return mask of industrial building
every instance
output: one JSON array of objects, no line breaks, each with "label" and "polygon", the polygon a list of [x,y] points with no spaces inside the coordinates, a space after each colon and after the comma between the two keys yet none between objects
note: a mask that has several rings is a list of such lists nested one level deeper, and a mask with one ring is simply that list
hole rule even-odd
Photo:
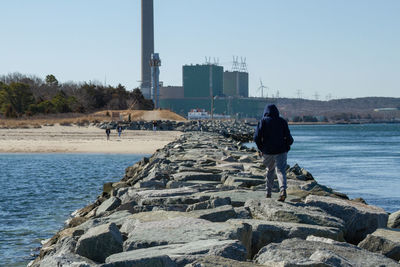
[{"label": "industrial building", "polygon": [[249,76],[247,72],[237,71],[225,71],[223,74],[223,94],[226,96],[244,97],[248,97],[249,85]]},{"label": "industrial building", "polygon": [[209,98],[213,96],[223,96],[223,67],[215,64],[205,64],[203,65],[187,65],[183,66],[183,70],[182,72],[183,78],[184,98]]},{"label": "industrial building", "polygon": [[215,113],[228,115],[241,116],[253,116],[263,111],[264,103],[260,103],[248,98],[248,73],[244,71],[224,71],[221,65],[205,63],[207,64],[185,65],[182,68],[183,87],[175,86],[161,87],[160,92],[160,107],[170,109],[180,114],[185,115],[192,109],[203,109],[210,112],[212,108]]}]

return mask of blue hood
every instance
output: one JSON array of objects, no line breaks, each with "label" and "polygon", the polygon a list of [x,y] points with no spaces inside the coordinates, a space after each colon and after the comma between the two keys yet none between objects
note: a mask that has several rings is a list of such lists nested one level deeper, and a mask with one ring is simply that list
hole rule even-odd
[{"label": "blue hood", "polygon": [[277,107],[273,104],[269,105],[266,105],[264,111],[264,117],[268,116],[269,117],[279,117],[279,112]]}]

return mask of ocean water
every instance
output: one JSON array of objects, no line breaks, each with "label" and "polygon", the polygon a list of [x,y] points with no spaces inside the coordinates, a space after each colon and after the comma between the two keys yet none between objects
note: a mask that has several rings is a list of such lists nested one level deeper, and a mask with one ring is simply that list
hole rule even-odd
[{"label": "ocean water", "polygon": [[[400,124],[360,124],[358,125],[290,125],[290,129],[295,141],[288,155],[288,164],[292,166],[296,163],[311,172],[316,180],[320,183],[328,186],[340,192],[346,193],[351,198],[361,197],[369,204],[379,206],[389,212],[400,210]],[[254,143],[249,145],[254,147]]]},{"label": "ocean water", "polygon": [[107,182],[120,180],[123,176],[125,168],[140,160],[144,155],[83,154],[0,154],[0,185],[1,189],[0,200],[0,266],[25,266],[32,259],[31,254],[37,253],[36,249],[40,246],[40,241],[51,237],[62,227],[64,222],[73,211],[93,202],[102,191],[102,185]]}]

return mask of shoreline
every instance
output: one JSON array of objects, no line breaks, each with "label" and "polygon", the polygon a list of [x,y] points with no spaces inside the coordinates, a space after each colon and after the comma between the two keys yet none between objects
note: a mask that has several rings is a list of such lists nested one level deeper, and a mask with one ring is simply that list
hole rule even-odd
[{"label": "shoreline", "polygon": [[104,154],[151,154],[178,138],[183,133],[176,131],[166,131],[160,132],[156,131],[126,130],[123,131],[120,139],[114,129],[110,136],[110,140],[107,142],[105,131],[97,127],[93,126],[84,127],[80,126],[62,126],[56,125],[54,126],[43,126],[39,128],[11,129],[0,129],[0,154],[13,154],[17,153],[24,154],[66,153],[73,154],[95,154],[99,153]]}]

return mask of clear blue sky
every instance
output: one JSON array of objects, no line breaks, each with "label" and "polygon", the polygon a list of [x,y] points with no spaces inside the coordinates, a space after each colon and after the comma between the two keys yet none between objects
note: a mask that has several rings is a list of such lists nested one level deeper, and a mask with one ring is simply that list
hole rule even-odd
[{"label": "clear blue sky", "polygon": [[[161,79],[167,85],[182,85],[182,65],[204,63],[206,56],[218,58],[225,69],[231,69],[233,55],[246,57],[250,79],[250,96],[261,95],[257,91],[261,78],[264,84],[271,88],[269,94],[278,92],[283,97],[297,97],[299,89],[304,98],[314,99],[316,92],[323,101],[329,94],[334,98],[374,96],[400,97],[400,0],[394,0],[190,0],[154,0],[155,10],[155,48],[162,58]],[[43,78],[48,74],[54,74],[61,82],[72,81],[105,81],[112,85],[123,84],[129,89],[138,87],[140,78],[140,0],[66,0],[62,1],[46,0],[2,0],[0,18],[0,74],[15,72],[38,75]]]}]

